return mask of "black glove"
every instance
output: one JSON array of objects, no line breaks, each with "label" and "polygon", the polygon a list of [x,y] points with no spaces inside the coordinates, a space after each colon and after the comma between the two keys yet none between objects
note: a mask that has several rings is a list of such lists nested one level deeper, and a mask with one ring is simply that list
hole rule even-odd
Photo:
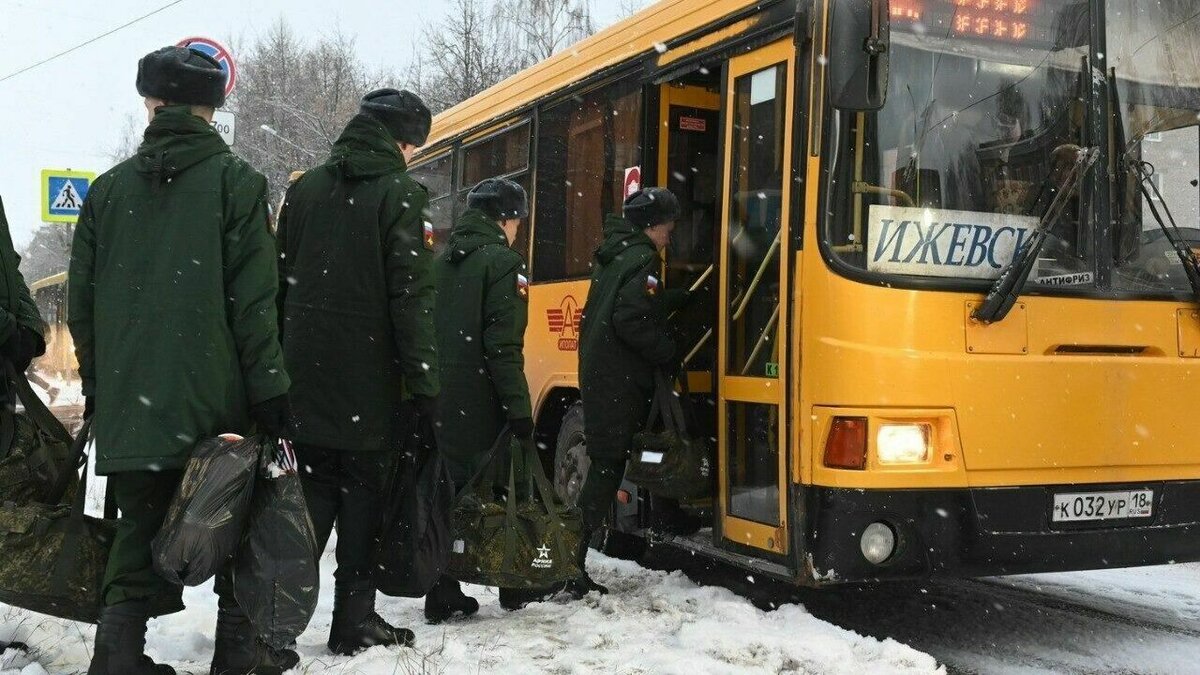
[{"label": "black glove", "polygon": [[412,396],[412,402],[417,411],[420,416],[431,419],[435,418],[437,411],[437,398],[418,395]]},{"label": "black glove", "polygon": [[510,420],[509,425],[511,430],[516,438],[523,440],[531,439],[534,431],[534,424],[531,418],[526,417],[517,419]]},{"label": "black glove", "polygon": [[83,416],[85,420],[91,419],[95,412],[95,395],[85,397],[85,402]]},{"label": "black glove", "polygon": [[15,331],[0,349],[0,353],[11,363],[18,372],[25,372],[34,358],[45,352],[45,344],[41,336],[35,331],[23,325],[19,325]]},{"label": "black glove", "polygon": [[287,395],[284,394],[250,406],[250,415],[257,426],[259,432],[275,438],[287,438],[291,436],[291,413]]}]

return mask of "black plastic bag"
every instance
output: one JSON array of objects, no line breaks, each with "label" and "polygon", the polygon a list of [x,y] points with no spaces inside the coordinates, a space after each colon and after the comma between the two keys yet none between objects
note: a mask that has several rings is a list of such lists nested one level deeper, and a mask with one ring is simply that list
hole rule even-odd
[{"label": "black plastic bag", "polygon": [[237,550],[250,504],[261,451],[261,439],[254,437],[244,439],[232,435],[208,439],[199,443],[192,454],[163,524],[151,544],[155,571],[172,583],[196,586],[214,576]]},{"label": "black plastic bag", "polygon": [[402,433],[403,444],[388,485],[388,501],[385,506],[373,577],[378,591],[386,595],[404,597],[422,597],[430,590],[448,566],[451,545],[450,514],[453,506],[454,486],[447,467],[436,445],[432,423],[428,418],[414,413]]},{"label": "black plastic bag", "polygon": [[305,630],[316,608],[319,588],[318,550],[314,529],[306,504],[294,453],[286,441],[280,446],[264,445],[263,459],[243,537],[232,567],[234,594],[241,609],[246,613],[259,636],[274,649],[286,648]]}]

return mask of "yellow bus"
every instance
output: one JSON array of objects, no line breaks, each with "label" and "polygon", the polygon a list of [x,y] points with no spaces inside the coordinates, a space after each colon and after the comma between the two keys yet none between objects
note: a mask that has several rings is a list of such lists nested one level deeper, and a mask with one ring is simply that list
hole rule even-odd
[{"label": "yellow bus", "polygon": [[520,249],[528,258],[532,285],[525,357],[544,462],[568,499],[576,494],[587,463],[577,380],[577,338],[591,260],[605,218],[637,184],[668,187],[681,198],[683,214],[664,264],[667,285],[700,288],[699,297],[679,323],[689,382],[716,467],[712,499],[678,505],[626,484],[614,500],[614,532],[684,548],[804,585],[940,575],[982,575],[1143,565],[1200,559],[1200,447],[1189,416],[1200,374],[1200,277],[1192,247],[1200,249],[1200,18],[1187,0],[1163,0],[1151,9],[1133,0],[665,0],[437,116],[430,141],[412,171],[432,192],[431,218],[442,237],[463,207],[465,191],[482,178],[506,175],[529,188],[533,215]]}]

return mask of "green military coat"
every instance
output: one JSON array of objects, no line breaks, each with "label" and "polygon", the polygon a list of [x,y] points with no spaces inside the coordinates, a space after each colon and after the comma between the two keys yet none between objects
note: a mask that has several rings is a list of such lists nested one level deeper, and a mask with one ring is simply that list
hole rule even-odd
[{"label": "green military coat", "polygon": [[445,250],[436,263],[438,306],[436,324],[443,393],[440,400],[438,435],[439,448],[448,461],[457,482],[461,484],[473,473],[481,456],[489,450],[506,421],[532,417],[530,395],[524,371],[523,345],[528,313],[528,286],[523,258],[509,246],[505,234],[497,223],[478,210],[467,210],[457,224]]},{"label": "green military coat", "polygon": [[661,260],[651,240],[631,223],[615,215],[607,219],[604,226],[604,241],[594,254],[591,281],[580,330],[579,372],[588,454],[596,458],[624,459],[633,435],[644,428],[654,387],[654,368],[670,365],[678,356],[667,326],[668,307],[660,275]]},{"label": "green military coat", "polygon": [[[17,332],[18,326],[24,326],[33,330],[45,340],[46,325],[23,277],[19,268],[20,258],[13,245],[2,201],[0,201],[0,345],[2,345]],[[0,375],[0,403],[8,403],[12,401],[7,378]]]},{"label": "green military coat", "polygon": [[298,442],[334,449],[369,451],[391,448],[393,428],[402,399],[409,395],[433,397],[439,393],[438,360],[435,351],[433,321],[434,291],[432,274],[433,230],[424,215],[428,202],[426,190],[407,174],[404,158],[385,128],[370,116],[358,115],[347,125],[326,163],[304,173],[289,189],[280,216],[277,237],[281,257],[279,302],[285,358],[294,382],[290,397]]},{"label": "green military coat", "polygon": [[277,280],[274,245],[268,229],[267,183],[264,177],[234,155],[211,127],[184,107],[161,108],[150,124],[136,155],[100,176],[89,189],[76,228],[69,271],[69,326],[74,339],[85,396],[96,396],[95,430],[98,453],[97,473],[182,469],[196,441],[223,432],[250,433],[249,406],[287,393],[289,384],[279,343],[274,300]]}]

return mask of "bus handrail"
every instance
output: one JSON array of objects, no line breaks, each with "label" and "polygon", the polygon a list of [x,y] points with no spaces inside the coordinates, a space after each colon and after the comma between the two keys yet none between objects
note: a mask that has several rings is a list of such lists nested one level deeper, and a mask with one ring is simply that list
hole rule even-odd
[{"label": "bus handrail", "polygon": [[747,359],[741,373],[743,376],[748,375],[751,366],[757,358],[760,352],[765,345],[768,335],[774,328],[779,318],[780,312],[780,303],[776,302],[774,308],[773,313],[764,327],[757,340],[754,348]]},{"label": "bus handrail", "polygon": [[739,306],[735,311],[732,317],[733,321],[740,320],[750,301],[762,280],[765,274],[768,265],[777,253],[780,247],[782,232],[781,228],[777,233],[768,251],[746,291]]}]

